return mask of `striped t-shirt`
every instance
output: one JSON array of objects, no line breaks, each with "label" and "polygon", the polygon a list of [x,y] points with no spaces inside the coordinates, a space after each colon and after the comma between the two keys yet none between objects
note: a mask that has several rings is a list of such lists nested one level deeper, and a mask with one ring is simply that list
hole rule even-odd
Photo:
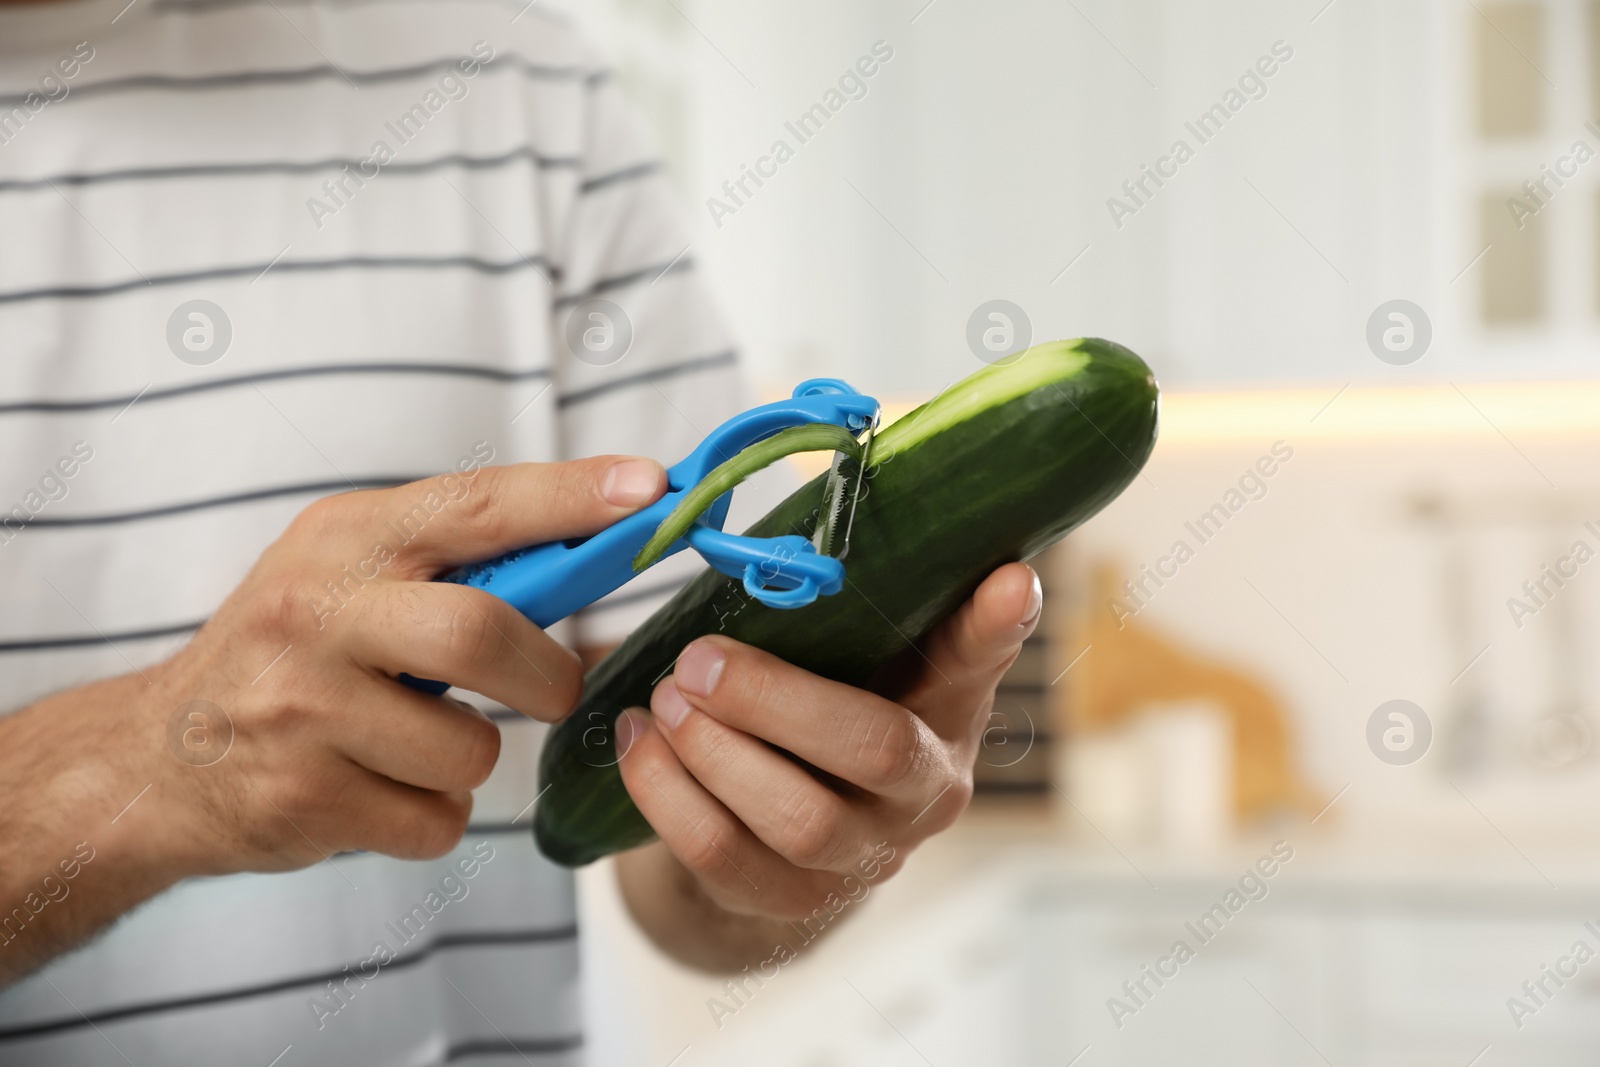
[{"label": "striped t-shirt", "polygon": [[[46,694],[156,662],[179,648],[299,510],[320,495],[440,474],[468,457],[506,462],[628,451],[675,462],[739,405],[729,342],[705,295],[667,186],[602,63],[564,23],[523,0],[77,0],[0,8],[0,714]],[[504,746],[497,772],[477,794],[472,827],[454,855],[429,864],[347,854],[298,873],[191,880],[139,908],[87,945],[0,992],[0,1064],[573,1064],[582,1058],[573,882],[537,854],[528,831],[541,727],[501,709]],[[584,640],[617,639],[697,566],[685,557],[656,568],[579,619]],[[29,934],[26,914],[4,913],[0,949]],[[587,315],[593,298],[614,304],[600,320]]]}]

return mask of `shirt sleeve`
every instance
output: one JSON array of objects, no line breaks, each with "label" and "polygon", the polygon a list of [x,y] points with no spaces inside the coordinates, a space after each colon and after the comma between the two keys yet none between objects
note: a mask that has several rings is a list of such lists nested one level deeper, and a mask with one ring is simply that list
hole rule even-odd
[{"label": "shirt sleeve", "polygon": [[[575,457],[609,453],[645,454],[669,465],[683,458],[716,426],[749,404],[732,340],[708,292],[671,185],[617,85],[601,76],[587,93],[583,152],[577,197],[561,242],[561,271],[552,320],[558,438],[563,456]],[[684,552],[659,564],[577,616],[577,640],[591,646],[618,642],[704,566],[692,552]]]}]

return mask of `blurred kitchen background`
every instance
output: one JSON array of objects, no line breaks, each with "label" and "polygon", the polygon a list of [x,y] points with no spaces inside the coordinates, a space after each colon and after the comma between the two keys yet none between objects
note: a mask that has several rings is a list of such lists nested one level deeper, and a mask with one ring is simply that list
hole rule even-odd
[{"label": "blurred kitchen background", "polygon": [[[840,933],[742,994],[664,962],[627,925],[604,864],[583,875],[597,1062],[690,1065],[1097,1064],[1578,1065],[1600,1055],[1600,812],[1596,666],[1600,635],[1600,376],[1600,5],[1586,0],[1065,0],[862,0],[778,6],[715,0],[580,0],[569,7],[605,47],[661,144],[697,230],[690,252],[713,276],[759,391],[779,395],[804,376],[838,375],[905,408],[979,366],[970,336],[1113,337],[1146,356],[1165,386],[1162,439],[1143,478],[1045,560],[1048,617],[996,701],[972,812],[860,905]],[[871,55],[864,96],[839,78]],[[821,102],[829,116],[796,133],[787,126]]]}]

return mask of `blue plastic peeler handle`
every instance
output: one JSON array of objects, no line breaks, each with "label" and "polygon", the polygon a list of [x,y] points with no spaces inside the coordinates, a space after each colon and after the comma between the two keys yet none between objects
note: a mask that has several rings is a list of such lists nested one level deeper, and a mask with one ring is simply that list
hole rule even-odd
[{"label": "blue plastic peeler handle", "polygon": [[[748,446],[792,426],[821,423],[838,425],[858,434],[877,419],[879,403],[838,379],[816,378],[799,384],[790,398],[752,408],[718,426],[687,458],[667,469],[668,491],[660,500],[591,536],[532,546],[448,573],[440,580],[480,588],[504,600],[537,625],[545,628],[602,598],[638,575],[632,560],[678,503],[716,466]],[[663,559],[691,546],[715,569],[742,580],[749,595],[770,607],[794,609],[841,590],[845,574],[841,560],[819,554],[809,539],[796,535],[757,539],[723,532],[732,491],[717,499],[688,533],[665,549]],[[444,693],[448,684],[400,674],[400,680],[427,693]]]}]

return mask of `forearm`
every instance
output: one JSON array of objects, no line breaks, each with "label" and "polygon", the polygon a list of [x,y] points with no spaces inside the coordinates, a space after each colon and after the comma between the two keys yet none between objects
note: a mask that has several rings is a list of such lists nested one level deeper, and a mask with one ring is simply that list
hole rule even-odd
[{"label": "forearm", "polygon": [[177,858],[162,844],[183,831],[159,816],[165,784],[138,777],[144,754],[125,744],[111,743],[104,723],[143,699],[146,683],[138,675],[104,681],[58,694],[0,721],[0,987],[74,947],[126,911],[178,881],[183,872]]},{"label": "forearm", "polygon": [[732,973],[772,958],[785,943],[794,951],[834,928],[836,923],[808,925],[804,931],[780,920],[731,912],[711,900],[693,875],[660,842],[618,855],[616,867],[619,886],[631,915],[655,946],[684,965],[715,973]]}]

